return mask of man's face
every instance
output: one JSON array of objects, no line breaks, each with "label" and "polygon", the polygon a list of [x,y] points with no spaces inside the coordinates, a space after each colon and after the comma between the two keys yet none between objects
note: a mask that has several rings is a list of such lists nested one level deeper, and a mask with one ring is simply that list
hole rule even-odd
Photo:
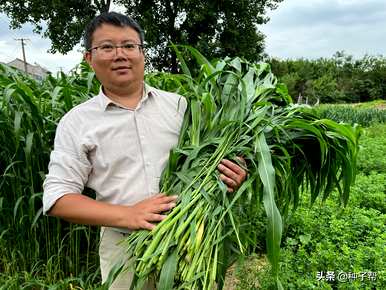
[{"label": "man's face", "polygon": [[[91,65],[95,72],[97,77],[104,87],[110,90],[122,89],[129,86],[134,83],[142,84],[144,76],[144,56],[143,51],[140,47],[136,46],[129,52],[122,48],[114,48],[111,53],[106,53],[100,48],[86,52],[85,57],[88,63]],[[120,27],[107,24],[104,24],[96,29],[92,36],[92,43],[91,47],[109,47],[117,45],[134,44],[140,44],[140,39],[138,33],[130,27]]]}]

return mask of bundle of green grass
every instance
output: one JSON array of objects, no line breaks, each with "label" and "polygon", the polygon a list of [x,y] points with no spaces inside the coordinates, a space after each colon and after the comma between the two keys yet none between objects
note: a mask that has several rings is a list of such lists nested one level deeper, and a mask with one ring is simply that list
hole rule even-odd
[{"label": "bundle of green grass", "polygon": [[[278,288],[281,288],[278,266],[283,223],[281,218],[297,206],[300,192],[310,192],[313,203],[319,195],[324,199],[337,187],[342,205],[347,203],[350,186],[354,180],[359,133],[358,128],[324,119],[318,119],[309,108],[294,105],[284,86],[277,83],[267,64],[252,64],[237,58],[227,58],[211,63],[193,48],[185,47],[185,51],[189,51],[189,60],[195,59],[201,65],[193,77],[180,51],[176,49],[184,74],[177,75],[148,76],[148,80],[152,85],[184,94],[189,102],[177,147],[172,150],[161,180],[161,191],[171,195],[180,195],[179,203],[153,231],[139,231],[130,235],[126,241],[129,254],[133,256],[132,270],[135,274],[132,288],[141,287],[149,277],[155,278],[158,289],[219,289],[223,287],[226,269],[236,259],[253,248],[256,232],[251,226],[251,221],[263,204],[267,218],[266,233],[267,253]],[[217,167],[223,157],[237,162],[236,156],[243,156],[247,162],[248,178],[235,193],[229,194],[225,185],[219,178]]]}]

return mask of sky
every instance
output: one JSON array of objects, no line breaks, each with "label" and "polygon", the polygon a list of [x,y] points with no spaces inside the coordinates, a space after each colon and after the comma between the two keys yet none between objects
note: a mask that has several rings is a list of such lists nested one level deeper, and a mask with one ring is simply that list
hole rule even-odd
[{"label": "sky", "polygon": [[366,54],[375,56],[380,55],[386,56],[386,0],[284,0],[277,9],[269,13],[271,20],[261,30],[266,36],[266,52],[271,56],[282,58],[310,58],[331,57],[338,51],[343,51],[357,58],[361,58]]},{"label": "sky", "polygon": [[6,15],[0,13],[0,62],[10,62],[16,58],[23,59],[21,42],[14,39],[27,38],[25,47],[26,61],[31,64],[36,63],[54,73],[61,70],[67,72],[73,68],[77,64],[81,61],[82,57],[81,49],[80,45],[67,54],[63,55],[58,53],[54,54],[47,52],[51,45],[50,40],[42,37],[42,36],[33,32],[33,26],[28,24],[23,25],[22,29],[14,30],[9,29],[9,20]]},{"label": "sky", "polygon": [[[266,53],[271,56],[282,59],[293,58],[306,58],[313,59],[323,57],[332,57],[335,52],[342,50],[358,59],[366,54],[375,56],[380,55],[386,56],[386,0],[284,0],[277,9],[269,12],[270,22],[258,28],[266,35]],[[79,45],[66,55],[46,53],[50,46],[50,41],[33,32],[33,26],[26,24],[19,30],[9,30],[9,20],[6,15],[0,13],[0,62],[8,62],[17,57],[22,59],[21,44],[15,38],[28,38],[25,49],[27,62],[32,63],[37,63],[54,73],[60,70],[67,72],[73,68],[82,59],[81,47]]]}]

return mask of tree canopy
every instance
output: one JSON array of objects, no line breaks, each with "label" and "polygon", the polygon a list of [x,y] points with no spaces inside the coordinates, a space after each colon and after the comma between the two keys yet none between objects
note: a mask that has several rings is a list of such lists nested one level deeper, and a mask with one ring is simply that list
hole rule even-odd
[{"label": "tree canopy", "polygon": [[110,5],[110,1],[106,0],[95,1],[89,0],[65,0],[67,1],[55,0],[48,1],[46,0],[0,0],[0,12],[7,14],[11,21],[11,29],[19,28],[26,23],[31,23],[34,27],[34,32],[38,33],[51,40],[52,44],[49,52],[55,52],[66,53],[73,49],[74,46],[80,42],[85,27],[90,20],[97,14],[109,10]]},{"label": "tree canopy", "polygon": [[321,58],[314,60],[303,59],[289,60],[269,59],[273,73],[278,77],[281,82],[285,83],[291,96],[299,101],[307,101],[312,104],[317,102],[326,103],[353,102],[364,102],[379,99],[386,99],[386,57],[380,56],[372,56],[366,55],[360,59],[356,59],[351,55],[347,54],[343,51],[337,51],[332,58]]},{"label": "tree canopy", "polygon": [[177,60],[169,45],[170,43],[181,44],[188,44],[195,47],[209,57],[241,56],[251,61],[259,60],[264,50],[264,36],[258,29],[259,25],[266,23],[269,19],[266,15],[267,9],[275,9],[282,0],[167,0],[163,1],[155,0],[70,0],[66,1],[56,0],[49,1],[39,0],[26,0],[22,1],[0,0],[0,11],[6,13],[11,20],[11,28],[17,28],[26,22],[34,25],[35,31],[50,39],[52,43],[51,52],[67,53],[80,41],[86,24],[96,15],[110,10],[112,3],[124,7],[127,13],[139,22],[145,32],[145,38],[148,50],[148,57],[153,67],[160,70],[166,70],[177,71]]}]

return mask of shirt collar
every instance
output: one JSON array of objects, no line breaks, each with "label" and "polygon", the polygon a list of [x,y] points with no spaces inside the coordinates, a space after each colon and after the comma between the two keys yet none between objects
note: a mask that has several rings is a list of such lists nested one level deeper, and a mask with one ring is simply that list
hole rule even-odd
[{"label": "shirt collar", "polygon": [[[112,100],[107,96],[105,94],[103,91],[103,88],[101,84],[99,91],[99,95],[98,93],[97,97],[102,110],[106,111],[110,104],[111,105],[117,106],[119,107],[123,107]],[[155,89],[147,84],[143,82],[144,86],[143,93],[140,102],[137,107],[136,109],[139,109],[143,103],[147,101],[149,97],[153,96],[154,94]]]}]

